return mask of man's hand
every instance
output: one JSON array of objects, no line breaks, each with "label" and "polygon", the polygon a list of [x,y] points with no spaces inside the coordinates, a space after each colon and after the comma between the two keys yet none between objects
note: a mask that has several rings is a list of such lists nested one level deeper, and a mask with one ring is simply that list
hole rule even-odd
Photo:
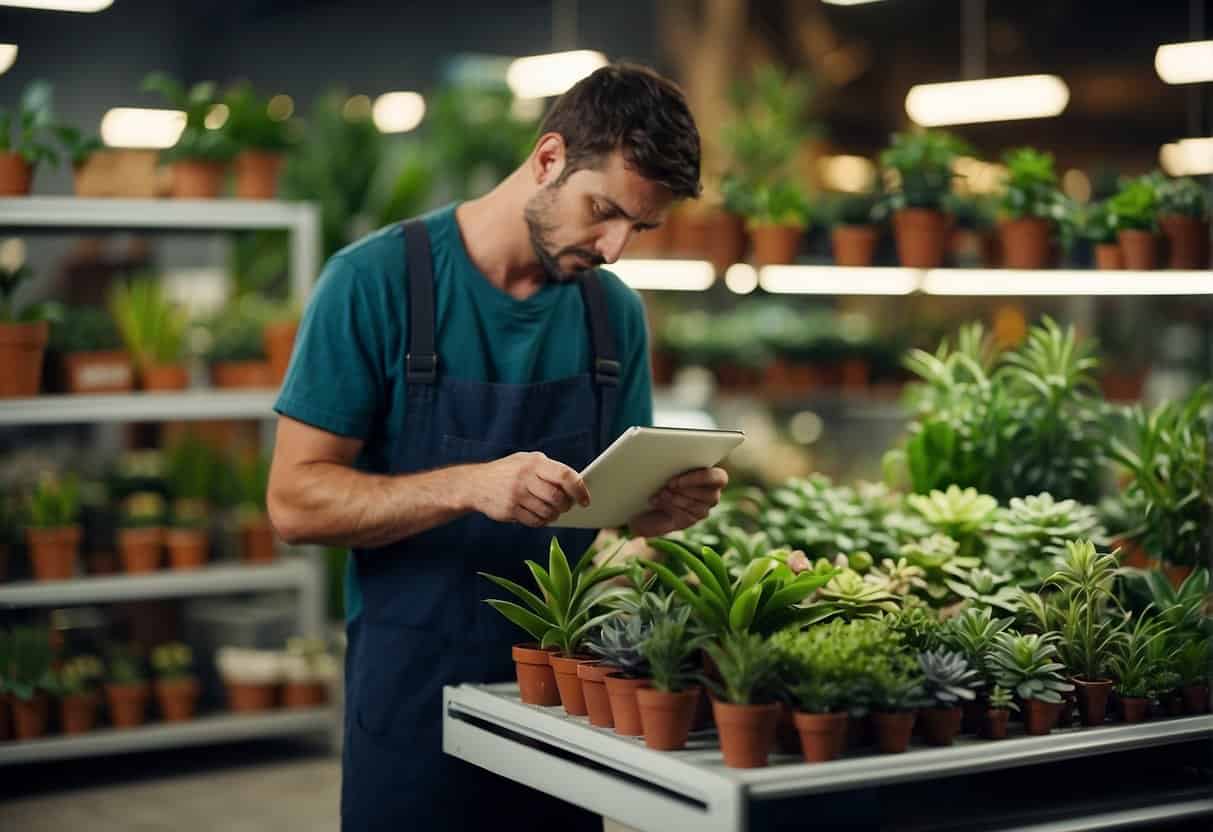
[{"label": "man's hand", "polygon": [[628,522],[633,534],[642,537],[653,537],[684,529],[707,517],[711,509],[718,504],[722,492],[728,481],[727,472],[720,468],[711,468],[692,471],[674,478],[668,482],[664,488],[650,499],[651,510],[638,515]]},{"label": "man's hand", "polygon": [[499,522],[516,522],[535,529],[549,524],[577,503],[583,506],[589,506],[590,496],[584,483],[576,471],[538,452],[522,452],[476,467],[472,480],[474,484],[469,507]]}]

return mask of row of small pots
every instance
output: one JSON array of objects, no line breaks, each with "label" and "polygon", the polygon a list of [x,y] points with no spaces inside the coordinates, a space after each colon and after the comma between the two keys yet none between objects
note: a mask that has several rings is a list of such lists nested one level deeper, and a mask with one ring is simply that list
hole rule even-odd
[{"label": "row of small pots", "polygon": [[[117,729],[134,728],[145,722],[148,701],[154,692],[162,718],[168,722],[183,722],[194,718],[200,685],[194,678],[127,684],[106,684],[103,689],[111,725]],[[51,698],[44,693],[39,693],[27,701],[12,696],[0,697],[0,739],[30,740],[43,736],[48,730]],[[68,736],[89,733],[96,727],[101,697],[95,692],[59,697],[61,731]]]}]

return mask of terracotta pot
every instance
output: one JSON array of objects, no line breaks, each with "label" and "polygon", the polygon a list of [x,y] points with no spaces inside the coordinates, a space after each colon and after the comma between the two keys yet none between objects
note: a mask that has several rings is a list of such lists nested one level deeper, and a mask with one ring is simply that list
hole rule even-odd
[{"label": "terracotta pot", "polygon": [[275,539],[273,529],[267,517],[254,522],[247,523],[241,530],[242,549],[244,561],[251,563],[272,563],[276,557]]},{"label": "terracotta pot", "polygon": [[962,703],[962,713],[961,734],[975,734],[980,732],[985,722],[988,710],[984,697],[979,694],[974,701]]},{"label": "terracotta pot", "polygon": [[0,398],[37,396],[40,389],[45,350],[49,334],[49,324],[46,320],[26,323],[0,323],[0,365],[4,370],[0,375]]},{"label": "terracotta pot", "polygon": [[638,703],[637,692],[651,683],[649,679],[625,677],[617,673],[609,673],[604,677],[611,709],[615,733],[628,736],[641,736],[644,732]]},{"label": "terracotta pot", "polygon": [[1209,224],[1193,217],[1172,215],[1159,216],[1159,227],[1166,242],[1167,256],[1167,267],[1171,269],[1196,270],[1208,267],[1209,261],[1207,250],[1209,242]]},{"label": "terracotta pot", "polygon": [[607,674],[615,672],[615,667],[597,662],[583,662],[577,666],[577,675],[580,682],[591,726],[610,728],[614,725],[612,717],[609,697],[606,690],[605,679]]},{"label": "terracotta pot", "polygon": [[1113,684],[1112,680],[1104,680],[1088,681],[1078,678],[1071,679],[1075,686],[1079,711],[1084,725],[1091,726],[1102,725],[1106,720],[1108,698],[1112,691]]},{"label": "terracotta pot", "polygon": [[648,747],[657,750],[676,750],[684,747],[690,732],[696,704],[701,691],[697,686],[676,692],[660,691],[650,687],[641,687],[636,692],[637,702],[644,731],[645,742]]},{"label": "terracotta pot", "polygon": [[145,721],[146,705],[151,692],[151,687],[148,683],[123,684],[107,684],[105,688],[111,722],[115,728],[129,728],[141,725]]},{"label": "terracotta pot", "polygon": [[876,248],[879,238],[879,233],[876,227],[871,225],[840,225],[831,228],[831,239],[834,262],[838,266],[867,267],[872,265]]},{"label": "terracotta pot", "polygon": [[256,712],[268,710],[276,707],[278,696],[278,685],[271,683],[244,683],[227,680],[225,684],[228,698],[229,709],[235,712]]},{"label": "terracotta pot", "polygon": [[894,232],[899,261],[902,266],[916,268],[937,268],[942,265],[947,246],[949,227],[949,217],[942,212],[928,209],[911,208],[895,212],[893,219]]},{"label": "terracotta pot", "polygon": [[322,706],[327,702],[328,696],[327,686],[323,682],[315,681],[287,681],[284,685],[282,691],[282,700],[284,708],[313,708]]},{"label": "terracotta pot", "polygon": [[35,579],[41,581],[70,579],[75,576],[77,555],[82,534],[81,526],[74,525],[69,527],[55,528],[27,528],[26,537]]},{"label": "terracotta pot", "polygon": [[1061,711],[1063,703],[1049,703],[1034,699],[1028,699],[1023,702],[1023,713],[1026,732],[1030,735],[1045,735],[1051,732],[1056,725]]},{"label": "terracotta pot", "polygon": [[960,731],[963,714],[960,705],[948,708],[935,707],[922,709],[919,713],[919,719],[923,725],[923,736],[928,745],[937,746],[951,746]]},{"label": "terracotta pot", "polygon": [[91,575],[113,575],[118,573],[118,567],[116,554],[111,551],[90,551],[87,556],[87,572]]},{"label": "terracotta pot", "polygon": [[284,159],[281,153],[247,150],[238,154],[235,159],[236,179],[236,196],[242,199],[274,199],[277,193],[278,180]]},{"label": "terracotta pot", "polygon": [[21,700],[14,696],[9,697],[12,714],[13,726],[13,734],[16,740],[30,740],[43,736],[46,732],[48,722],[49,700],[44,693],[36,693],[31,700]]},{"label": "terracotta pot", "polygon": [[1025,217],[1014,220],[1005,220],[998,225],[1003,254],[1003,265],[1008,268],[1023,269],[1043,269],[1051,266],[1051,240],[1053,225],[1049,220],[1037,217]]},{"label": "terracotta pot", "polygon": [[10,739],[12,735],[12,730],[10,696],[8,694],[0,693],[0,742]]},{"label": "terracotta pot", "polygon": [[911,710],[902,712],[873,712],[871,716],[881,753],[902,753],[908,749],[917,713]]},{"label": "terracotta pot", "polygon": [[797,711],[794,716],[801,751],[806,762],[823,762],[835,759],[840,755],[846,742],[849,718],[847,712],[827,713],[812,713]]},{"label": "terracotta pot", "polygon": [[171,528],[164,532],[170,567],[175,570],[188,570],[199,569],[207,563],[209,551],[209,535],[204,529],[186,528]]},{"label": "terracotta pot", "polygon": [[987,709],[984,714],[983,723],[980,734],[987,739],[1006,739],[1010,712],[1006,709]]},{"label": "terracotta pot", "polygon": [[1119,709],[1122,721],[1126,723],[1138,723],[1144,721],[1147,715],[1149,704],[1149,700],[1141,697],[1126,697],[1120,696],[1118,700]]},{"label": "terracotta pot", "polygon": [[1123,229],[1118,232],[1118,239],[1125,268],[1131,270],[1152,270],[1157,268],[1157,251],[1158,237],[1153,233],[1148,231],[1133,229]]},{"label": "terracotta pot", "polygon": [[1209,685],[1204,685],[1186,685],[1182,690],[1186,714],[1203,714],[1209,709]]},{"label": "terracotta pot", "polygon": [[1063,700],[1060,707],[1057,718],[1053,727],[1069,728],[1072,727],[1077,709],[1077,695],[1073,691],[1062,693]]},{"label": "terracotta pot", "polygon": [[765,767],[774,744],[779,714],[779,703],[743,705],[727,703],[711,698],[711,704],[725,765],[732,768],[752,768]]},{"label": "terracotta pot", "polygon": [[588,713],[577,668],[579,664],[594,660],[588,657],[580,656],[568,657],[556,654],[552,654],[549,659],[556,676],[556,682],[560,695],[561,703],[568,714],[572,716],[584,716]]},{"label": "terracotta pot", "polygon": [[117,544],[124,571],[128,573],[147,573],[156,571],[160,567],[164,537],[164,529],[157,527],[143,528],[119,529],[117,533]]},{"label": "terracotta pot", "polygon": [[1166,576],[1174,588],[1178,589],[1181,584],[1190,576],[1193,571],[1193,565],[1181,565],[1165,563],[1163,569]]},{"label": "terracotta pot", "polygon": [[1120,245],[1116,242],[1111,243],[1098,243],[1094,245],[1094,255],[1095,265],[1098,270],[1120,270],[1124,268],[1124,261]]},{"label": "terracotta pot", "polygon": [[153,364],[145,366],[140,369],[140,382],[142,389],[150,391],[166,391],[183,390],[189,388],[189,373],[186,366],[179,364]]},{"label": "terracotta pot", "polygon": [[801,742],[795,721],[795,710],[791,705],[785,702],[780,702],[776,730],[775,750],[783,754],[801,754]]},{"label": "terracotta pot", "polygon": [[795,262],[803,232],[802,228],[795,226],[759,225],[750,228],[755,263],[759,266],[791,264]]},{"label": "terracotta pot", "polygon": [[96,724],[98,699],[93,692],[63,697],[60,701],[61,728],[64,734],[74,735],[87,733],[93,730]]},{"label": "terracotta pot", "polygon": [[171,196],[180,199],[210,199],[218,197],[222,188],[225,171],[225,164],[218,162],[210,162],[195,160],[176,161],[172,166],[172,181]]},{"label": "terracotta pot", "polygon": [[281,384],[288,368],[298,328],[298,321],[287,321],[267,324],[263,332],[263,344],[270,369],[270,382],[276,386]]},{"label": "terracotta pot", "polygon": [[273,386],[272,372],[268,361],[248,361],[218,362],[210,366],[211,382],[216,388],[268,388]]},{"label": "terracotta pot", "polygon": [[701,211],[683,211],[678,214],[678,218],[671,227],[670,254],[675,257],[694,259],[706,259],[712,219],[710,215]]},{"label": "terracotta pot", "polygon": [[168,680],[157,680],[154,684],[155,693],[163,719],[170,722],[181,722],[190,720],[195,716],[197,700],[200,692],[199,682],[194,677]]},{"label": "terracotta pot", "polygon": [[134,368],[128,354],[120,350],[106,351],[74,352],[63,356],[64,386],[70,394],[85,394],[124,392],[132,390],[134,386]]},{"label": "terracotta pot", "polygon": [[33,169],[20,154],[11,152],[0,152],[0,196],[25,196],[30,194],[33,175]]},{"label": "terracotta pot", "polygon": [[726,211],[717,211],[710,216],[706,244],[705,254],[718,273],[723,274],[732,265],[744,261],[748,242],[744,218]]},{"label": "terracotta pot", "polygon": [[540,649],[538,644],[516,644],[509,650],[514,659],[514,671],[518,678],[518,695],[524,705],[541,705],[549,708],[560,703],[560,693],[556,688],[556,675],[548,660],[553,651]]}]

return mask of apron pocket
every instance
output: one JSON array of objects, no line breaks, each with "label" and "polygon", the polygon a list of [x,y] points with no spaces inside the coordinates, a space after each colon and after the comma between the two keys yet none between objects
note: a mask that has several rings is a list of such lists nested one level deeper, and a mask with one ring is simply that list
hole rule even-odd
[{"label": "apron pocket", "polygon": [[368,622],[364,623],[358,648],[354,703],[355,717],[361,732],[391,750],[421,759],[427,755],[441,753],[441,706],[442,686],[456,682],[457,648],[441,636],[426,631],[384,627]]}]

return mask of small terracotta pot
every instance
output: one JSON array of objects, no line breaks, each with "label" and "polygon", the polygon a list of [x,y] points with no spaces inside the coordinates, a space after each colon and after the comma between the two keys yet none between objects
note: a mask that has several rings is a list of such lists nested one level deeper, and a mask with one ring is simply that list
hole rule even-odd
[{"label": "small terracotta pot", "polygon": [[783,754],[801,754],[801,740],[795,721],[795,710],[791,705],[785,702],[780,702],[776,730],[775,750]]},{"label": "small terracotta pot", "polygon": [[759,225],[750,228],[755,263],[759,266],[791,264],[795,262],[803,232],[802,228],[794,226]]},{"label": "small terracotta pot", "polygon": [[235,712],[257,712],[271,709],[276,706],[278,697],[278,685],[271,683],[244,683],[227,680],[225,684],[228,697],[229,709]]},{"label": "small terracotta pot", "polygon": [[61,725],[63,733],[73,735],[87,733],[93,730],[96,724],[98,699],[92,692],[64,697],[60,701],[60,707]]},{"label": "small terracotta pot", "polygon": [[143,528],[119,529],[117,533],[117,545],[125,573],[147,573],[156,571],[160,567],[164,537],[164,529],[157,527]]},{"label": "small terracotta pot", "polygon": [[49,334],[49,324],[46,320],[25,323],[0,323],[0,367],[5,368],[0,374],[0,398],[29,397],[39,395],[44,357]]},{"label": "small terracotta pot", "polygon": [[212,384],[219,388],[268,388],[273,386],[272,373],[268,361],[255,360],[247,361],[217,362],[210,367]]},{"label": "small terracotta pot", "polygon": [[31,190],[33,174],[33,169],[19,153],[3,152],[0,155],[0,196],[28,196]]},{"label": "small terracotta pot", "polygon": [[285,708],[312,708],[319,707],[325,704],[328,698],[327,687],[323,682],[315,681],[288,681],[283,685],[282,694],[282,703]]},{"label": "small terracotta pot", "polygon": [[151,364],[141,368],[139,373],[141,388],[148,391],[168,391],[183,390],[189,388],[189,373],[187,367],[181,364]]},{"label": "small terracotta pot", "polygon": [[701,693],[699,687],[692,687],[676,692],[660,691],[650,687],[640,687],[636,694],[646,745],[654,750],[676,750],[684,747],[690,732],[697,700]]},{"label": "small terracotta pot", "polygon": [[1191,575],[1194,569],[1193,565],[1181,565],[1166,563],[1163,566],[1164,573],[1174,588],[1178,589],[1181,584]]},{"label": "small terracotta pot", "polygon": [[1118,239],[1125,268],[1131,270],[1152,270],[1157,268],[1157,260],[1158,238],[1154,233],[1148,231],[1133,229],[1123,229],[1118,231]]},{"label": "small terracotta pot", "polygon": [[943,212],[927,209],[912,208],[896,211],[893,217],[894,234],[899,260],[902,266],[914,268],[937,268],[942,265],[949,235],[949,218]]},{"label": "small terracotta pot", "polygon": [[616,671],[615,667],[597,662],[583,662],[577,666],[577,675],[580,682],[591,726],[610,728],[614,725],[612,717],[609,697],[606,690],[605,679],[606,675]]},{"label": "small terracotta pot", "polygon": [[985,722],[988,710],[984,696],[978,695],[974,701],[962,703],[962,713],[961,734],[975,734],[980,732]]},{"label": "small terracotta pot", "polygon": [[48,722],[49,700],[44,693],[39,692],[30,700],[21,700],[14,696],[9,697],[12,713],[14,738],[18,740],[30,740],[43,736],[46,732]]},{"label": "small terracotta pot", "polygon": [[948,708],[935,707],[922,709],[919,713],[919,718],[923,725],[923,736],[928,745],[937,746],[951,746],[960,731],[963,712],[960,705]]},{"label": "small terracotta pot", "polygon": [[218,162],[210,162],[195,160],[182,160],[172,164],[172,180],[171,195],[178,199],[210,199],[218,197],[222,188],[225,171],[225,164]]},{"label": "small terracotta pot", "polygon": [[299,322],[293,321],[266,324],[263,331],[263,344],[270,369],[270,382],[274,385],[280,385],[284,379],[293,350]]},{"label": "small terracotta pot", "polygon": [[561,704],[554,673],[549,661],[552,650],[544,650],[533,644],[515,644],[511,651],[515,666],[521,701],[525,704],[549,707]]},{"label": "small terracotta pot", "polygon": [[274,199],[277,192],[279,174],[283,164],[283,155],[278,153],[247,150],[238,154],[235,159],[236,179],[236,196],[242,199]]},{"label": "small terracotta pot", "polygon": [[1204,714],[1209,708],[1209,685],[1186,685],[1182,689],[1186,714]]},{"label": "small terracotta pot", "polygon": [[604,679],[610,703],[615,732],[627,736],[641,736],[644,731],[638,704],[637,691],[649,685],[651,680],[643,678],[629,678],[616,673],[608,673]]},{"label": "small terracotta pot", "polygon": [[1049,703],[1034,699],[1028,699],[1023,702],[1023,713],[1026,732],[1030,735],[1045,735],[1051,732],[1058,722],[1058,718],[1062,709],[1063,703]]},{"label": "small terracotta pot", "polygon": [[1166,242],[1167,256],[1167,267],[1171,269],[1196,270],[1206,268],[1209,264],[1207,249],[1209,238],[1209,224],[1193,217],[1173,215],[1159,216],[1159,227]]},{"label": "small terracotta pot", "polygon": [[834,263],[840,266],[867,267],[872,265],[876,248],[879,238],[879,233],[876,227],[871,225],[840,225],[831,228],[831,241]]},{"label": "small terracotta pot", "polygon": [[984,720],[980,734],[987,739],[1006,739],[1010,712],[1006,709],[987,709],[984,714]]},{"label": "small terracotta pot", "polygon": [[196,712],[196,706],[200,691],[200,684],[194,677],[168,680],[156,680],[154,687],[161,714],[166,721],[179,722],[191,720]]},{"label": "small terracotta pot", "polygon": [[115,728],[129,728],[139,726],[145,721],[146,705],[151,692],[151,687],[148,683],[123,684],[106,684],[105,689],[111,722]]},{"label": "small terracotta pot", "polygon": [[1113,684],[1112,680],[1104,680],[1088,681],[1074,677],[1071,681],[1075,686],[1079,711],[1084,725],[1089,726],[1102,725],[1106,720],[1108,698],[1112,691]]},{"label": "small terracotta pot", "polygon": [[241,530],[242,552],[244,561],[250,563],[272,563],[276,557],[275,539],[273,529],[267,518],[264,517],[254,522],[246,523]]},{"label": "small terracotta pot", "polygon": [[1120,270],[1124,268],[1124,260],[1120,245],[1115,243],[1098,243],[1094,245],[1094,255],[1095,265],[1098,270]]},{"label": "small terracotta pot", "polygon": [[1073,690],[1062,694],[1063,699],[1054,727],[1068,728],[1072,727],[1077,709],[1077,695]]},{"label": "small terracotta pot", "polygon": [[585,716],[588,712],[580,681],[578,677],[578,665],[593,660],[589,657],[579,656],[568,657],[552,653],[549,660],[554,671],[562,705],[567,713],[572,716]]},{"label": "small terracotta pot", "polygon": [[872,712],[871,717],[877,735],[878,745],[881,753],[902,753],[908,749],[917,713],[913,711],[903,711],[901,712]]},{"label": "small terracotta pot", "polygon": [[721,702],[713,698],[711,703],[725,765],[732,768],[752,768],[765,767],[774,742],[779,713],[778,703],[747,705],[739,705]]},{"label": "small terracotta pot", "polygon": [[717,211],[709,217],[707,238],[705,242],[705,254],[718,273],[724,273],[732,265],[744,261],[748,241],[744,218],[726,211]]},{"label": "small terracotta pot", "polygon": [[1049,220],[1037,217],[1025,217],[1014,220],[1005,220],[998,225],[1003,254],[1003,263],[1005,267],[1019,269],[1043,269],[1051,266],[1051,240],[1053,225]]},{"label": "small terracotta pot", "polygon": [[134,386],[134,368],[129,356],[126,352],[118,350],[67,353],[63,358],[63,364],[65,379],[65,387],[70,394],[93,394],[131,391]]},{"label": "small terracotta pot", "polygon": [[209,550],[209,535],[204,529],[186,528],[170,528],[165,533],[165,541],[171,568],[175,570],[192,570],[202,568],[207,562]]},{"label": "small terracotta pot", "polygon": [[825,713],[811,713],[798,711],[793,715],[803,757],[806,762],[823,762],[835,759],[840,755],[846,742],[849,718],[847,712]]},{"label": "small terracotta pot", "polygon": [[1149,704],[1149,699],[1140,697],[1122,697],[1117,698],[1121,719],[1126,723],[1138,723],[1146,720]]},{"label": "small terracotta pot", "polygon": [[29,552],[33,567],[35,579],[41,581],[70,579],[75,576],[77,556],[82,535],[81,526],[73,526],[58,528],[27,528],[26,535]]}]

